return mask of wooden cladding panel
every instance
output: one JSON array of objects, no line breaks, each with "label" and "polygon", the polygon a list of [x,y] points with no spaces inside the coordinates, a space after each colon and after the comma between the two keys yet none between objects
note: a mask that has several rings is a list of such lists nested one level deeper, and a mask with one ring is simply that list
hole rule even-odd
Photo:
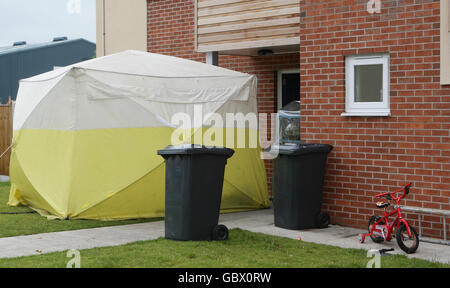
[{"label": "wooden cladding panel", "polygon": [[247,1],[241,1],[232,5],[223,5],[210,7],[199,9],[198,16],[203,17],[218,15],[224,15],[232,13],[246,12],[254,10],[267,10],[268,8],[277,9],[281,6],[293,5],[299,7],[299,3],[298,0],[280,0],[276,1],[253,1],[249,2]]},{"label": "wooden cladding panel", "polygon": [[196,0],[196,43],[198,52],[221,51],[265,47],[272,47],[288,45],[298,45],[300,41],[299,37],[300,9],[299,0]]}]

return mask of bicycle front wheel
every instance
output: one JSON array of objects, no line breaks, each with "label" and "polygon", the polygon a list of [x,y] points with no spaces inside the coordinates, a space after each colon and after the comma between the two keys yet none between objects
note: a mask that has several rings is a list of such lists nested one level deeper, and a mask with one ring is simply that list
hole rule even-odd
[{"label": "bicycle front wheel", "polygon": [[408,236],[407,227],[403,224],[399,228],[396,233],[396,239],[399,246],[402,250],[408,254],[410,254],[414,253],[418,249],[419,243],[419,238],[417,233],[415,229],[411,226],[410,227],[411,237]]}]

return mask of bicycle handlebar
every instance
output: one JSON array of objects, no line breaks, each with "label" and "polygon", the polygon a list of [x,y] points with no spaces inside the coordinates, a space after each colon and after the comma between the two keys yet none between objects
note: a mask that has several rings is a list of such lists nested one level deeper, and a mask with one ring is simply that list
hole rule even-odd
[{"label": "bicycle handlebar", "polygon": [[[383,197],[388,199],[389,200],[393,200],[398,201],[403,198],[409,193],[409,189],[412,184],[413,183],[409,183],[401,189],[398,190],[393,192],[387,192],[376,195],[375,197],[379,198]],[[402,195],[398,197],[392,196],[392,194],[395,194],[400,192],[403,191],[403,193]],[[390,198],[392,199],[389,199]]]}]

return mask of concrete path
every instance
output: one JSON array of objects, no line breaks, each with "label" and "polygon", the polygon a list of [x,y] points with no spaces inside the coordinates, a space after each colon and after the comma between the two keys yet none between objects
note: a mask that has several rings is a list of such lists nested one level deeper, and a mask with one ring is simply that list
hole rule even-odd
[{"label": "concrete path", "polygon": [[[115,246],[138,241],[151,240],[164,236],[164,221],[109,227],[59,232],[4,238],[0,238],[0,258],[7,258],[40,254],[75,249],[87,249],[96,247]],[[332,225],[326,229],[317,229],[297,231],[283,229],[273,226],[273,209],[220,215],[220,223],[230,228],[238,228],[255,232],[295,239],[299,237],[304,241],[330,245],[344,248],[373,249],[394,248],[394,253],[406,255],[397,245],[395,240],[387,243],[377,244],[368,239],[365,244],[359,243],[357,235],[363,230]],[[450,263],[450,246],[439,245],[421,242],[417,253],[406,256],[419,258],[437,262]]]}]

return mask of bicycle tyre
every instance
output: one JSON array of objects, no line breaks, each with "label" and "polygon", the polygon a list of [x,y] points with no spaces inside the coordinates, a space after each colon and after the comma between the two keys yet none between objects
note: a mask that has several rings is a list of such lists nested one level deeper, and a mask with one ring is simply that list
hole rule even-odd
[{"label": "bicycle tyre", "polygon": [[[371,225],[376,223],[383,217],[376,215],[372,215],[369,220],[368,225],[368,231],[370,234],[371,230]],[[377,237],[373,235],[370,236],[370,237],[374,243],[380,243],[384,241],[385,239],[382,237]],[[382,221],[378,224],[383,225],[385,224],[384,221]]]},{"label": "bicycle tyre", "polygon": [[412,235],[413,237],[414,245],[411,247],[407,247],[404,243],[403,237],[403,233],[407,232],[406,226],[403,224],[397,229],[396,234],[396,240],[398,245],[402,250],[408,254],[410,254],[415,253],[418,248],[419,244],[419,238],[417,233],[415,229],[411,226],[409,227]]}]

